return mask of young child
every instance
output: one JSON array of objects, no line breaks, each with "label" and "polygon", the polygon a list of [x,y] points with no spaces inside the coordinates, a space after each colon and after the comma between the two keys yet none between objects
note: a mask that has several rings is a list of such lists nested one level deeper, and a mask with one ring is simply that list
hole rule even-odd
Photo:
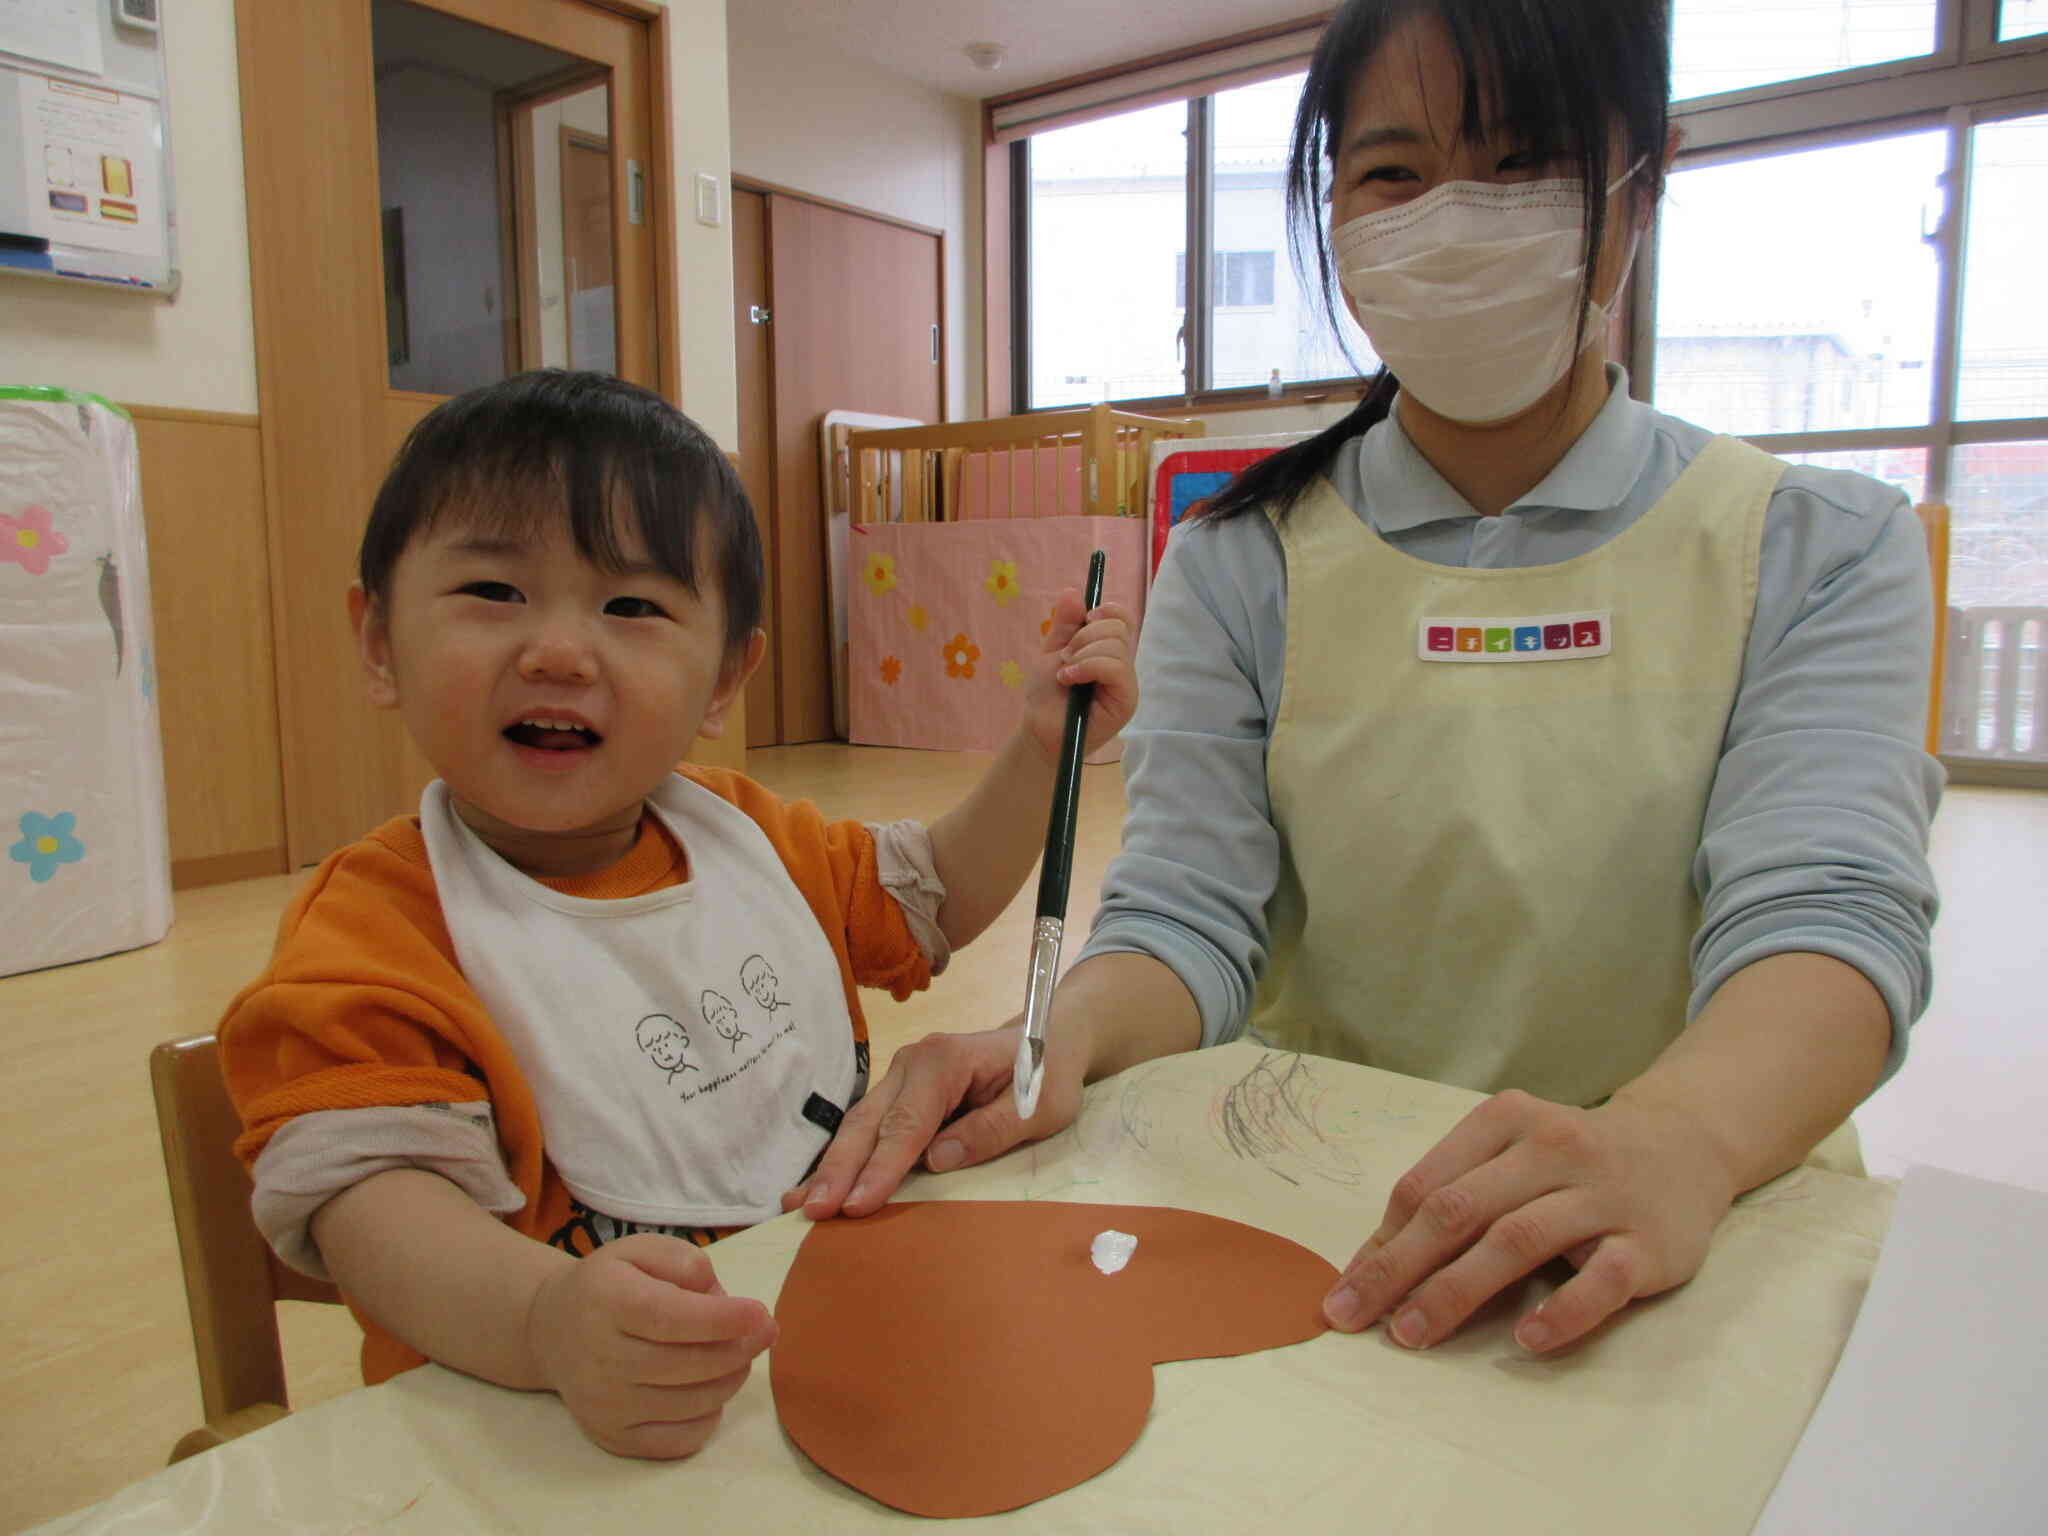
[{"label": "young child", "polygon": [[722,1233],[774,1215],[866,1085],[868,1054],[856,983],[908,997],[1001,911],[1034,865],[1051,788],[1068,685],[1094,682],[1091,746],[1119,730],[1136,703],[1128,615],[1063,593],[1017,732],[964,803],[930,826],[829,821],[729,771],[677,766],[697,735],[716,737],[761,654],[762,555],[752,513],[726,456],[659,396],[603,375],[549,370],[521,375],[443,403],[408,437],[375,501],[348,601],[373,702],[396,710],[438,774],[419,807],[327,858],[285,914],[269,968],[230,1005],[218,1034],[261,1228],[288,1263],[337,1282],[365,1329],[364,1378],[372,1384],[428,1358],[514,1388],[555,1390],[593,1441],[619,1454],[675,1458],[699,1449],[775,1328],[761,1302],[725,1295],[701,1249]]}]

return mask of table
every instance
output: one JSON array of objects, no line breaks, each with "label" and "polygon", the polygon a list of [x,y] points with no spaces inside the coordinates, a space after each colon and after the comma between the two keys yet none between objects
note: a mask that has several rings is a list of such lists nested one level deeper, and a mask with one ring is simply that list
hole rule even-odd
[{"label": "table", "polygon": [[[1748,1533],[1825,1387],[1857,1314],[1892,1210],[1895,1186],[1806,1166],[1738,1201],[1695,1280],[1628,1313],[1560,1359],[1531,1359],[1512,1342],[1513,1319],[1560,1275],[1545,1272],[1432,1351],[1407,1353],[1375,1330],[1235,1359],[1178,1362],[1156,1367],[1153,1415],[1136,1445],[1105,1474],[1018,1514],[958,1525],[1040,1531],[1305,1532]],[[511,1392],[432,1365],[331,1401],[161,1472],[43,1530],[70,1533],[147,1530],[453,1532],[884,1529],[916,1523],[820,1473],[779,1431],[763,1360],[698,1458],[668,1465],[618,1460],[590,1445],[554,1396]],[[1344,1264],[1378,1219],[1390,1185],[1480,1096],[1363,1067],[1238,1044],[1154,1061],[1091,1087],[1074,1127],[976,1170],[910,1179],[899,1198],[1033,1199],[1185,1206],[1268,1228]],[[772,1302],[807,1228],[791,1215],[730,1238],[711,1251],[727,1290]]]}]

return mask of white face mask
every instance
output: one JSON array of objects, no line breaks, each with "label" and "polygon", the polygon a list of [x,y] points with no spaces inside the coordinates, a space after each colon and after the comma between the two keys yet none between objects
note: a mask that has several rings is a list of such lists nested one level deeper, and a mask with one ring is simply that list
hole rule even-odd
[{"label": "white face mask", "polygon": [[[1578,296],[1583,274],[1584,189],[1576,178],[1505,184],[1446,182],[1410,202],[1348,221],[1331,233],[1341,283],[1374,350],[1409,393],[1439,416],[1481,424],[1514,416],[1535,403],[1563,377],[1574,361]],[[1599,339],[1619,297],[1620,285],[1606,307],[1587,301],[1584,345]],[[1608,196],[1634,174],[1640,160],[1607,188]]]}]

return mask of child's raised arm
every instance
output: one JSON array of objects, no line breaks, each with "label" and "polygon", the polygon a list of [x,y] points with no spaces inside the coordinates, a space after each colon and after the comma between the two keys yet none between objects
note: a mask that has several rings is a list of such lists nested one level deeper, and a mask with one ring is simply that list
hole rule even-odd
[{"label": "child's raised arm", "polygon": [[580,1259],[524,1236],[500,1223],[449,1180],[418,1168],[377,1173],[331,1200],[313,1217],[312,1232],[327,1268],[347,1297],[397,1336],[445,1366],[515,1389],[556,1391],[591,1441],[618,1455],[671,1460],[696,1453],[716,1428],[723,1406],[745,1382],[753,1358],[774,1341],[776,1326],[762,1302],[725,1295],[704,1252],[681,1239],[648,1233],[621,1238]]},{"label": "child's raised arm", "polygon": [[1119,604],[1105,603],[1085,615],[1078,590],[1061,592],[1028,693],[1024,719],[967,799],[930,826],[933,860],[946,893],[938,924],[952,948],[966,944],[1000,914],[1028,877],[1043,848],[1064,723],[1067,689],[1078,683],[1095,685],[1086,746],[1091,750],[1111,738],[1134,714],[1138,695],[1130,614]]}]

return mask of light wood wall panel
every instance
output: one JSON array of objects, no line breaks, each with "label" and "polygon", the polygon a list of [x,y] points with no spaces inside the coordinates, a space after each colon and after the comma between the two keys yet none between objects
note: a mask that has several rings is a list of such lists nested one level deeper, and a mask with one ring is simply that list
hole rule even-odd
[{"label": "light wood wall panel", "polygon": [[174,885],[187,886],[284,872],[286,845],[260,443],[257,418],[132,405],[147,535]]}]

